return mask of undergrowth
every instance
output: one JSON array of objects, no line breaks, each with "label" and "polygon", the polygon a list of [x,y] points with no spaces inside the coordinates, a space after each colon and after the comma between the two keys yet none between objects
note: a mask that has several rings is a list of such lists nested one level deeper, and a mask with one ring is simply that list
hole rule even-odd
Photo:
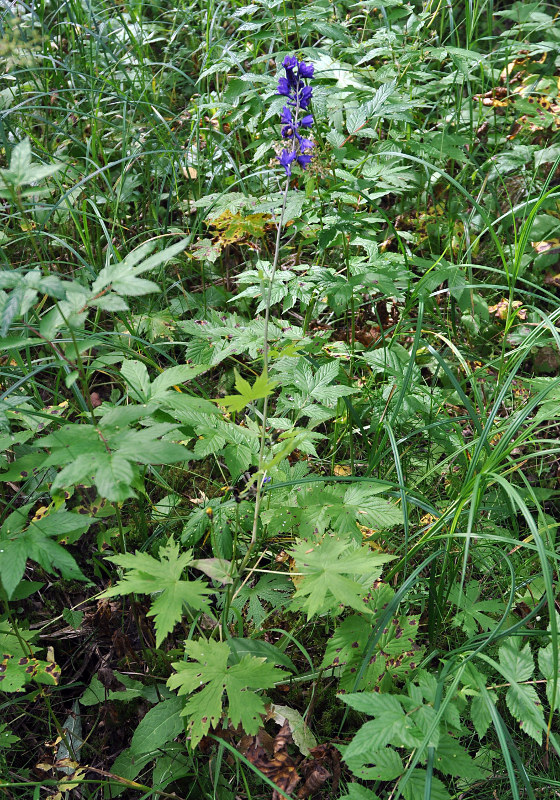
[{"label": "undergrowth", "polygon": [[560,789],[560,697],[557,528],[560,468],[560,274],[560,18],[554,3],[480,2],[239,2],[45,1],[1,5],[0,160],[0,798],[143,798],[331,798],[341,800],[428,800],[556,797]]}]

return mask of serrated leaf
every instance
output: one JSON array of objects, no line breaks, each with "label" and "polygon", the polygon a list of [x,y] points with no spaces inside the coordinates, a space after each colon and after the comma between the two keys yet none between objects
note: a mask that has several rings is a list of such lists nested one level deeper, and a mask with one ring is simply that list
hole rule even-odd
[{"label": "serrated leaf", "polygon": [[541,702],[534,687],[530,685],[513,683],[508,689],[506,695],[506,702],[509,710],[512,715],[519,723],[520,728],[528,735],[537,741],[538,745],[542,743],[542,732],[545,727],[544,715]]},{"label": "serrated leaf", "polygon": [[403,512],[400,508],[378,496],[379,489],[367,487],[361,484],[351,486],[345,491],[343,502],[344,510],[339,513],[333,520],[335,526],[341,523],[341,518],[353,514],[355,519],[359,524],[376,529],[385,529],[397,525],[403,525]]},{"label": "serrated leaf", "polygon": [[560,653],[558,657],[556,667],[557,671],[556,692],[556,698],[553,697],[554,691],[554,645],[552,642],[545,647],[539,649],[538,656],[538,661],[539,669],[541,673],[547,681],[546,687],[547,699],[552,706],[555,699],[554,706],[556,710],[560,710]]},{"label": "serrated leaf", "polygon": [[492,718],[486,702],[482,696],[473,696],[471,704],[471,718],[479,739],[483,739],[492,721]]},{"label": "serrated leaf", "polygon": [[287,604],[291,591],[287,578],[281,575],[264,574],[253,586],[246,584],[241,588],[232,604],[244,612],[248,620],[257,628],[261,625],[268,613],[262,603],[266,603],[273,609],[281,607]]},{"label": "serrated leaf", "polygon": [[102,467],[97,469],[95,476],[95,483],[100,495],[112,502],[122,502],[131,496],[131,485],[133,480],[134,474],[132,466],[129,461],[118,453],[114,453],[107,457]]},{"label": "serrated leaf", "polygon": [[184,724],[182,714],[183,703],[179,697],[172,697],[157,704],[143,717],[135,731],[131,741],[130,752],[136,757],[150,752],[155,756],[158,750],[178,736],[184,729]]},{"label": "serrated leaf", "polygon": [[22,656],[12,653],[5,653],[5,645],[0,653],[0,691],[5,692],[20,691],[26,684],[32,680],[48,685],[57,685],[59,681],[61,672],[60,668],[56,663],[40,660],[26,655]]},{"label": "serrated leaf", "polygon": [[499,656],[500,664],[509,675],[514,676],[516,681],[526,681],[532,678],[534,670],[534,661],[529,642],[520,650],[520,641],[517,637],[509,640],[499,648]]},{"label": "serrated leaf", "polygon": [[230,663],[239,663],[243,657],[247,655],[262,659],[263,658],[272,664],[285,667],[295,672],[297,671],[290,658],[277,647],[266,641],[255,639],[235,638],[231,638],[227,640],[231,651]]},{"label": "serrated leaf", "polygon": [[459,777],[471,783],[481,778],[485,775],[465,749],[458,741],[447,733],[441,733],[435,756],[434,765],[436,769],[446,775],[451,775],[455,777]]},{"label": "serrated leaf", "polygon": [[338,607],[349,606],[363,612],[367,608],[364,603],[364,598],[373,582],[380,577],[382,565],[393,559],[392,556],[373,552],[367,547],[356,548],[351,542],[327,536],[313,545],[306,541],[301,542],[291,551],[296,567],[295,571],[302,576],[301,584],[293,597],[302,598],[302,606],[307,612],[308,618],[318,613],[324,613]]},{"label": "serrated leaf", "polygon": [[376,750],[372,749],[370,744],[369,750],[358,757],[353,758],[345,754],[345,760],[352,771],[355,775],[363,780],[382,780],[387,781],[396,779],[403,773],[403,766],[402,761],[396,750],[390,747],[384,747]]},{"label": "serrated leaf", "polygon": [[143,594],[159,594],[153,603],[147,616],[155,616],[156,640],[157,648],[182,617],[185,604],[198,611],[210,612],[207,596],[213,593],[202,580],[180,580],[186,567],[192,564],[192,550],[180,554],[178,545],[172,540],[159,550],[159,561],[148,554],[143,552],[107,557],[110,561],[127,570],[123,578],[100,596],[111,597],[129,594],[135,592]]},{"label": "serrated leaf", "polygon": [[[426,771],[418,768],[413,770],[407,782],[403,787],[402,792],[404,800],[418,800],[425,797]],[[451,796],[442,782],[437,777],[433,776],[431,781],[430,800],[451,800]],[[407,777],[410,773],[406,773]]]},{"label": "serrated leaf", "polygon": [[27,544],[22,537],[12,539],[4,539],[0,538],[0,580],[9,600],[11,599],[15,590],[23,577],[28,555],[28,549]]},{"label": "serrated leaf", "polygon": [[262,723],[261,715],[265,712],[264,702],[253,690],[270,688],[287,674],[261,659],[246,655],[238,664],[227,666],[230,650],[226,642],[200,640],[185,642],[185,653],[192,661],[174,663],[175,674],[168,679],[169,688],[178,690],[178,695],[190,695],[182,713],[187,717],[192,748],[196,747],[201,738],[219,723],[222,713],[222,698],[225,690],[229,705],[227,714],[234,727],[241,724],[246,734],[255,735]]}]

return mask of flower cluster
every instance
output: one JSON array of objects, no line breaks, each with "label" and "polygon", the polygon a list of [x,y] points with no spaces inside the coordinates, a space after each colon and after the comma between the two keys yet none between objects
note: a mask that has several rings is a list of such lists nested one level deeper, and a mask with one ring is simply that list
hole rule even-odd
[{"label": "flower cluster", "polygon": [[300,130],[310,128],[313,123],[313,117],[310,113],[300,117],[301,110],[307,111],[312,97],[312,88],[304,83],[305,79],[312,79],[314,67],[299,61],[295,56],[287,56],[283,62],[286,76],[280,78],[277,91],[279,95],[286,96],[288,100],[281,113],[282,131],[282,137],[292,141],[291,149],[284,148],[277,157],[280,163],[284,168],[287,176],[291,176],[291,165],[295,160],[304,170],[311,161],[311,154],[307,152],[315,146],[313,141],[301,135]]}]

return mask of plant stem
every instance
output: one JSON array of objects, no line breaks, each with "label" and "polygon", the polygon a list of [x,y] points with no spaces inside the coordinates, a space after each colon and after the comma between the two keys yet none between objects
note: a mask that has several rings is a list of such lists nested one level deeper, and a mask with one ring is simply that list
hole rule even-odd
[{"label": "plant stem", "polygon": [[[271,300],[273,283],[279,260],[281,237],[283,226],[290,180],[288,175],[285,184],[282,205],[277,230],[275,251],[266,300],[263,337],[264,341],[263,358],[263,377],[268,378],[269,356],[269,346],[268,337]],[[262,487],[265,476],[263,472],[267,422],[268,404],[268,396],[265,396],[263,404],[258,468],[259,472],[250,545],[240,565],[238,574],[241,574],[247,564],[257,540],[258,525],[260,509],[262,500]]]}]

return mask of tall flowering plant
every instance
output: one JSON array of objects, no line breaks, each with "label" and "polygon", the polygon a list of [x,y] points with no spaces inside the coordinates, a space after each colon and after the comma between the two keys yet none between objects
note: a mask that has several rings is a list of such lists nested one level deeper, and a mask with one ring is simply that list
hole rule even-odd
[{"label": "tall flowering plant", "polygon": [[301,131],[312,127],[313,121],[313,115],[307,112],[312,96],[312,89],[305,81],[312,78],[314,70],[313,65],[298,61],[297,56],[288,56],[282,61],[286,76],[280,77],[277,91],[279,95],[287,97],[287,103],[281,111],[282,137],[290,142],[290,146],[284,149],[277,157],[280,163],[284,167],[287,176],[291,176],[291,165],[295,161],[304,169],[309,165],[312,156],[309,152],[314,146],[314,142],[302,135]]},{"label": "tall flowering plant", "polygon": [[[269,347],[268,336],[273,282],[279,260],[282,231],[283,227],[291,173],[292,164],[295,160],[302,169],[306,169],[312,157],[309,151],[314,147],[314,142],[303,135],[313,124],[313,115],[307,112],[312,98],[312,88],[305,82],[313,77],[314,66],[298,60],[296,56],[287,56],[282,63],[286,75],[280,78],[277,89],[278,94],[287,98],[286,103],[281,112],[282,136],[287,145],[277,157],[278,161],[284,168],[287,177],[284,189],[282,206],[277,226],[276,244],[266,299],[263,338],[263,377],[268,378],[269,358]],[[241,575],[249,560],[257,541],[263,485],[267,480],[265,465],[265,447],[267,426],[268,394],[263,400],[258,474],[251,541],[246,553],[240,564],[239,573]]]}]

